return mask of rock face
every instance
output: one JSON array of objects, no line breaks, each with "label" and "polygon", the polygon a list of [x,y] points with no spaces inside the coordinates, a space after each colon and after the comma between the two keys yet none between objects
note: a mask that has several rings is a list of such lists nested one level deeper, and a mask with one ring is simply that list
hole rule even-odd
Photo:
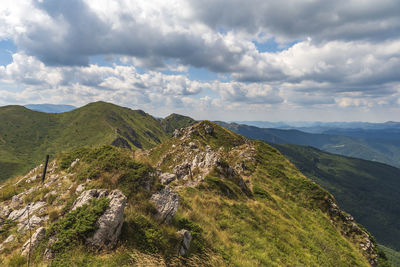
[{"label": "rock face", "polygon": [[85,241],[92,249],[97,250],[108,250],[114,248],[118,240],[121,230],[124,219],[123,217],[124,211],[126,204],[127,198],[122,192],[118,190],[114,190],[110,192],[105,189],[94,189],[92,190],[84,191],[78,198],[75,202],[73,208],[74,209],[89,203],[90,199],[106,197],[110,200],[109,206],[104,213],[96,222],[98,228],[92,237],[90,237]]},{"label": "rock face", "polygon": [[189,250],[191,241],[192,241],[192,236],[190,232],[184,229],[183,229],[178,232],[178,234],[182,237],[182,241],[178,251],[178,255],[181,256],[182,256],[186,255]]},{"label": "rock face", "polygon": [[160,191],[152,195],[151,200],[155,205],[157,211],[156,218],[159,222],[164,223],[169,223],[172,219],[176,212],[178,208],[179,202],[179,195],[175,192],[169,187],[168,186],[166,187]]},{"label": "rock face", "polygon": [[161,184],[166,185],[170,183],[176,179],[175,175],[170,173],[162,173],[159,177]]},{"label": "rock face", "polygon": [[26,241],[21,250],[21,254],[25,256],[26,255],[28,255],[30,249],[32,253],[33,248],[34,249],[39,245],[40,241],[44,238],[46,231],[44,227],[39,227],[32,236],[31,239]]}]

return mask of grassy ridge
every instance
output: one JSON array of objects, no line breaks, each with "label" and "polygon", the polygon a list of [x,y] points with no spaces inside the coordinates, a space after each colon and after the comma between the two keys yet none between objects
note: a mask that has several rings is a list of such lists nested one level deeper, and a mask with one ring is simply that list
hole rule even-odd
[{"label": "grassy ridge", "polygon": [[139,110],[133,110],[102,102],[96,102],[70,112],[58,114],[50,114],[33,111],[20,106],[9,106],[0,108],[0,166],[2,166],[0,174],[0,181],[15,175],[23,173],[44,160],[46,154],[54,155],[58,152],[86,145],[93,145],[110,144],[116,140],[120,145],[146,149],[155,146],[168,137],[159,120]]},{"label": "grassy ridge", "polygon": [[293,145],[275,145],[285,156],[291,160],[302,173],[319,184],[333,194],[344,209],[349,212],[373,234],[379,242],[400,250],[400,200],[398,196],[400,195],[400,169],[385,164],[331,154],[313,148]]}]

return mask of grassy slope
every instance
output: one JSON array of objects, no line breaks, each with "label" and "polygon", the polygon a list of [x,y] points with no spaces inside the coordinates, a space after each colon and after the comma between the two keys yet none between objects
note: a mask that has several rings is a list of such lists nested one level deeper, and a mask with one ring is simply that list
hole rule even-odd
[{"label": "grassy slope", "polygon": [[394,267],[400,267],[400,252],[394,250],[390,248],[386,247],[382,245],[378,246],[384,251],[387,257],[391,262]]},{"label": "grassy slope", "polygon": [[[36,201],[42,199],[50,204],[71,203],[75,199],[74,188],[88,178],[93,178],[87,188],[120,188],[128,197],[128,204],[125,210],[125,218],[120,245],[114,253],[102,254],[88,252],[79,240],[75,240],[72,247],[63,247],[60,253],[56,255],[55,265],[66,266],[124,266],[128,265],[153,266],[236,266],[369,266],[361,251],[356,243],[357,235],[346,237],[340,234],[340,221],[336,228],[325,211],[324,200],[331,195],[305,177],[286,159],[277,150],[262,142],[255,142],[255,158],[245,163],[253,193],[250,197],[240,194],[240,188],[235,184],[212,173],[196,188],[177,188],[181,198],[179,209],[171,225],[160,225],[153,220],[154,209],[149,199],[151,194],[162,187],[154,176],[148,175],[152,170],[152,166],[134,161],[129,150],[107,146],[94,149],[87,148],[64,154],[59,162],[61,175],[71,171],[74,173],[60,188],[73,188],[62,193],[58,199],[45,199],[45,193],[54,189],[49,187],[45,192],[33,191],[29,198]],[[228,157],[229,152],[248,143],[245,139],[222,128],[215,127],[214,135],[208,137],[202,133],[194,138],[200,146],[210,145],[213,150],[223,146],[226,153],[223,158],[229,165],[238,159],[234,157]],[[183,258],[176,258],[177,239],[175,232],[183,228],[190,230],[194,236],[189,255]],[[21,244],[5,248],[3,263],[17,262],[24,264],[27,260],[19,256]],[[178,145],[180,139],[171,139],[151,151],[153,157],[161,157],[174,145]],[[34,262],[39,264],[44,247],[42,245],[34,254]],[[61,216],[69,209],[64,207],[53,220],[67,218],[67,215]],[[26,234],[14,232],[22,244],[28,238]],[[67,167],[78,156],[81,160],[78,165],[71,169]],[[2,233],[2,240],[15,231],[11,229],[6,233]],[[19,183],[22,187],[36,185],[37,181],[33,184]],[[227,187],[236,197],[226,193]],[[15,184],[15,180],[7,183]]]},{"label": "grassy slope", "polygon": [[17,174],[21,174],[44,160],[46,154],[53,155],[61,151],[86,145],[110,144],[119,136],[126,140],[131,147],[137,147],[150,148],[166,139],[167,135],[163,129],[160,121],[141,111],[137,111],[102,102],[96,102],[70,112],[59,114],[50,114],[32,111],[20,106],[9,106],[0,108],[0,164],[1,168],[0,181]]},{"label": "grassy slope", "polygon": [[287,130],[260,128],[251,126],[235,124],[235,123],[230,124],[218,122],[223,126],[247,137],[262,140],[270,143],[283,144],[292,144],[312,146],[325,151],[342,155],[376,161],[385,163],[393,166],[400,167],[400,146],[397,141],[396,143],[387,140],[367,139],[337,135],[319,134],[315,134],[307,133],[296,130]]},{"label": "grassy slope", "polygon": [[177,114],[173,113],[175,114],[172,114],[163,119],[161,123],[163,126],[163,127],[167,133],[171,134],[173,133],[175,129],[183,128],[193,124],[196,122],[195,120],[189,117]]},{"label": "grassy slope", "polygon": [[276,145],[277,148],[296,165],[299,170],[333,194],[344,209],[349,212],[373,234],[379,242],[400,250],[400,200],[398,196],[400,195],[400,169],[384,164],[358,159],[331,154],[313,148],[293,145]]},{"label": "grassy slope", "polygon": [[[324,265],[341,266],[361,266],[368,265],[354,244],[339,234],[338,229],[333,226],[328,217],[322,210],[323,199],[330,194],[306,178],[287,160],[275,149],[264,143],[258,142],[256,146],[256,163],[247,165],[253,174],[248,177],[255,193],[254,199],[241,196],[232,197],[239,189],[230,182],[213,175],[206,178],[204,182],[197,188],[187,188],[180,192],[183,203],[178,215],[188,218],[192,221],[201,226],[205,233],[205,238],[222,256],[227,263],[236,266],[320,266]],[[239,145],[245,141],[239,136],[222,128],[216,127],[216,131],[211,138],[201,133],[193,139],[217,149],[222,146],[228,152],[234,144]],[[151,152],[153,157],[160,158],[170,147],[179,146],[179,142],[172,140],[161,145]],[[225,160],[231,165],[233,159],[226,156]],[[230,192],[227,198],[226,191]]]}]

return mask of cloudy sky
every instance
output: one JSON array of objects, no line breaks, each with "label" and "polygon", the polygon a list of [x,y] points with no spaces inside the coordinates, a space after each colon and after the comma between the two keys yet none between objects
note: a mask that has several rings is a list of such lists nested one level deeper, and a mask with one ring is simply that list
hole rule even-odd
[{"label": "cloudy sky", "polygon": [[306,120],[333,121],[375,121],[400,120],[400,0],[338,0],[334,1],[302,0],[141,0],[1,0],[0,13],[0,105],[38,103],[69,104],[80,106],[90,102],[102,100],[145,111],[157,116],[164,116],[174,112],[189,115],[197,119],[293,121]]}]

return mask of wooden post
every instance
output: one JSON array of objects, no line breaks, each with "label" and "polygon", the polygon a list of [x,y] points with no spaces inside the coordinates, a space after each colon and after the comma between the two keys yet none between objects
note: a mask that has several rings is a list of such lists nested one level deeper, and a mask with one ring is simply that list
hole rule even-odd
[{"label": "wooden post", "polygon": [[46,174],[48,162],[49,160],[49,155],[46,155],[46,159],[43,171],[42,178],[42,183],[44,182]]}]

